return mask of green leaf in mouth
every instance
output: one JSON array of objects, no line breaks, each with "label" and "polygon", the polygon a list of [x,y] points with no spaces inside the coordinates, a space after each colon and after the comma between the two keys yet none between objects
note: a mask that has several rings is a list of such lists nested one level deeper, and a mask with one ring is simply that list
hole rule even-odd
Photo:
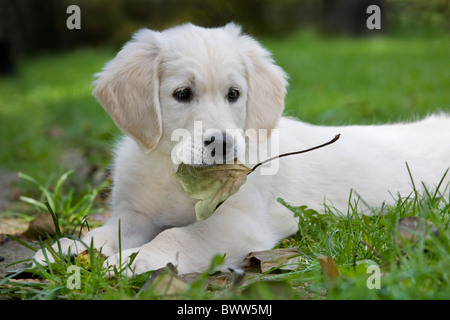
[{"label": "green leaf in mouth", "polygon": [[209,166],[197,167],[192,166],[182,163],[179,166],[175,176],[180,182],[184,189],[191,198],[199,200],[195,206],[196,216],[197,220],[204,220],[211,216],[218,207],[229,197],[237,192],[242,185],[246,183],[248,174],[254,172],[256,168],[273,160],[288,156],[299,154],[315,150],[331,144],[338,140],[340,136],[339,133],[331,140],[323,144],[308,149],[282,154],[265,160],[257,164],[252,169],[242,164],[235,163],[233,164],[217,164]]},{"label": "green leaf in mouth", "polygon": [[204,220],[211,216],[218,207],[229,197],[238,191],[242,185],[246,183],[247,175],[253,170],[242,164],[219,164],[202,167],[194,167],[181,163],[175,176],[180,182],[185,190],[191,198],[199,200],[195,206],[197,220]]}]

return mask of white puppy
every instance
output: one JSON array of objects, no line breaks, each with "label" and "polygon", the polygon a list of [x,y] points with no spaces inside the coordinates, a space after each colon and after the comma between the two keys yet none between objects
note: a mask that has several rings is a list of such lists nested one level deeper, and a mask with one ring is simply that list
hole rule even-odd
[{"label": "white puppy", "polygon": [[[170,261],[183,273],[205,270],[215,254],[227,254],[224,268],[238,265],[249,252],[271,248],[281,239],[297,232],[297,223],[292,213],[276,200],[280,197],[289,203],[322,210],[324,202],[343,212],[347,212],[350,190],[354,190],[370,208],[394,201],[392,196],[411,194],[411,181],[405,162],[409,164],[416,187],[423,183],[432,187],[439,181],[450,164],[450,117],[446,115],[433,116],[417,123],[373,126],[321,127],[282,117],[287,82],[285,73],[273,61],[269,53],[250,37],[242,34],[240,28],[234,24],[215,29],[206,29],[187,24],[161,32],[144,29],[137,32],[134,37],[97,76],[94,94],[115,122],[128,135],[116,146],[112,198],[113,216],[105,225],[88,233],[82,240],[89,245],[90,240],[109,257],[106,264],[119,264],[118,227],[120,219],[122,254],[123,259],[139,251],[131,267],[135,274],[163,267]],[[330,146],[304,155],[287,157],[260,167],[249,176],[246,184],[219,207],[211,217],[203,221],[196,221],[194,209],[195,201],[188,196],[174,176],[179,162],[201,166],[237,158],[251,166],[259,160],[281,153],[300,150],[320,144],[333,138],[337,133],[341,134],[340,140]],[[80,243],[63,238],[62,247],[64,252],[84,249]],[[38,262],[45,260],[41,251],[34,256]],[[264,132],[273,133],[269,138],[257,135]],[[259,152],[258,160],[253,156]]]}]

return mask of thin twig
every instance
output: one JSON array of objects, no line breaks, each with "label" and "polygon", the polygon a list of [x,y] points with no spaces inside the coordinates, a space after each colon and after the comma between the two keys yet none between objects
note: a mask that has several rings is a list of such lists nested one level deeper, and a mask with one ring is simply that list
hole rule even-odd
[{"label": "thin twig", "polygon": [[265,160],[257,164],[253,167],[249,173],[255,171],[258,167],[271,161],[277,159],[288,156],[300,154],[315,150],[326,146],[331,144],[335,142],[340,138],[340,134],[337,134],[333,139],[321,145],[317,146],[307,149],[299,151],[291,152],[279,155]]},{"label": "thin twig", "polygon": [[384,261],[382,262],[387,262],[385,258],[374,248],[366,242],[364,240],[360,240],[361,243],[369,248],[376,256],[382,260]]}]

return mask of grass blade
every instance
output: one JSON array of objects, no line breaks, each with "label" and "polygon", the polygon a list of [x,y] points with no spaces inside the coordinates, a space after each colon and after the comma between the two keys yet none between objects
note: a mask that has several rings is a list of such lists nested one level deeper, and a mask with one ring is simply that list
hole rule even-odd
[{"label": "grass blade", "polygon": [[63,183],[67,180],[68,176],[69,176],[75,171],[71,170],[68,170],[70,171],[65,172],[58,180],[53,193],[53,197],[56,198],[58,197],[59,193],[60,190]]},{"label": "grass blade", "polygon": [[59,224],[58,218],[52,209],[48,202],[45,202],[45,204],[48,210],[51,215],[55,226],[55,230],[57,238],[58,239],[62,237],[62,236]]},{"label": "grass blade", "polygon": [[6,236],[12,240],[13,240],[24,246],[29,249],[33,251],[33,252],[37,252],[38,250],[38,249],[32,246],[29,242],[25,241],[22,240],[9,234],[6,234]]},{"label": "grass blade", "polygon": [[24,196],[20,196],[20,200],[28,203],[32,205],[40,208],[44,210],[46,210],[46,205],[41,202],[31,198]]},{"label": "grass blade", "polygon": [[55,211],[55,202],[53,197],[52,196],[52,195],[48,189],[41,186],[39,187],[42,192],[42,193],[45,197],[46,200],[45,203],[49,203],[49,204],[53,211]]},{"label": "grass blade", "polygon": [[41,186],[40,183],[38,183],[35,179],[28,175],[21,172],[18,173],[19,178],[30,182],[39,186]]}]

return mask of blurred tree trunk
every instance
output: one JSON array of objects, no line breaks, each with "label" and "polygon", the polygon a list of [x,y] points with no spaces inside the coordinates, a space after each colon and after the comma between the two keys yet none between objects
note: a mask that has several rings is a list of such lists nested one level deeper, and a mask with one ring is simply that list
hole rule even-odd
[{"label": "blurred tree trunk", "polygon": [[13,74],[15,71],[17,62],[24,52],[29,34],[29,28],[27,7],[24,0],[0,0],[0,74],[6,75]]},{"label": "blurred tree trunk", "polygon": [[[384,0],[323,0],[323,23],[324,31],[328,33],[334,33],[351,35],[356,36],[376,35],[377,34],[386,33],[387,29],[386,8],[386,4]],[[376,29],[372,30],[368,29],[366,23],[370,15],[366,11],[370,5],[377,5],[381,10],[381,30]]]}]

